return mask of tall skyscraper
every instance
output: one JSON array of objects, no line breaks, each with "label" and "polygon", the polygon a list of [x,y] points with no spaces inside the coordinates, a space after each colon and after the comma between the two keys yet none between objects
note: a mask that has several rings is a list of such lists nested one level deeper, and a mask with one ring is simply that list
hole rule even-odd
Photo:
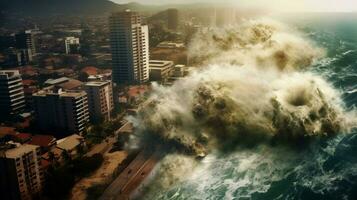
[{"label": "tall skyscraper", "polygon": [[89,120],[88,104],[86,92],[82,91],[63,91],[61,90],[55,91],[54,87],[50,87],[33,94],[33,102],[35,114],[37,122],[39,128],[45,131],[57,132],[58,137],[66,136],[73,133],[82,133],[85,127]]},{"label": "tall skyscraper", "polygon": [[13,200],[24,199],[34,199],[38,198],[43,186],[44,178],[44,174],[41,165],[41,154],[40,147],[38,146],[27,144],[22,145],[13,143],[8,143],[0,145],[0,189],[1,199]]},{"label": "tall skyscraper", "polygon": [[114,108],[113,98],[113,94],[111,81],[92,81],[94,82],[89,82],[84,85],[86,86],[84,86],[88,96],[88,102],[89,108],[90,118],[92,122],[99,122],[102,120],[106,121],[111,119],[111,113]]},{"label": "tall skyscraper", "polygon": [[179,17],[178,10],[176,9],[168,9],[167,12],[168,18],[167,16],[168,22],[168,29],[175,31],[177,30],[179,21]]},{"label": "tall skyscraper", "polygon": [[111,48],[112,52],[113,78],[113,82],[118,85],[127,84],[140,84],[149,81],[149,48],[148,27],[141,24],[141,18],[138,13],[127,10],[128,11],[114,13],[109,17]]},{"label": "tall skyscraper", "polygon": [[28,52],[28,55],[25,56],[29,58],[29,60],[32,60],[32,58],[35,54],[36,56],[36,51],[34,35],[31,30],[28,30],[15,34],[15,38],[16,48],[20,50],[25,50],[23,51]]},{"label": "tall skyscraper", "polygon": [[0,117],[1,120],[7,119],[11,115],[17,114],[23,110],[25,106],[25,99],[24,92],[21,75],[20,74],[18,70],[0,70],[0,108],[1,112]]}]

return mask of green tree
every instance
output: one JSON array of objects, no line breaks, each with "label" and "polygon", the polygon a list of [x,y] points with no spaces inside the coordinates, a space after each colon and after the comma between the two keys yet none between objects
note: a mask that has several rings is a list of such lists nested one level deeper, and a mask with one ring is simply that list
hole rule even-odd
[{"label": "green tree", "polygon": [[76,146],[76,150],[78,155],[80,156],[78,157],[82,157],[84,155],[85,151],[84,150],[84,146],[80,144],[81,145]]},{"label": "green tree", "polygon": [[63,150],[61,154],[62,157],[67,164],[70,160],[71,162],[71,158],[72,159],[70,154],[67,150]]}]

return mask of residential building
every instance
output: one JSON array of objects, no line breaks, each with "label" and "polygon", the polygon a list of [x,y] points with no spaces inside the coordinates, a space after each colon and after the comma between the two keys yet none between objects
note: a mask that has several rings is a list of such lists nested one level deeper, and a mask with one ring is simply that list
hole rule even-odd
[{"label": "residential building", "polygon": [[34,145],[13,143],[7,143],[0,146],[0,193],[2,199],[11,200],[17,200],[21,199],[23,200],[39,198],[41,192],[43,187],[44,178],[44,174],[41,165],[41,155],[40,148]]},{"label": "residential building", "polygon": [[95,123],[96,122],[106,121],[111,119],[111,113],[114,108],[113,98],[113,94],[112,85],[111,81],[95,81],[93,82],[89,82],[84,85],[86,93],[87,91],[90,117],[91,121]]},{"label": "residential building", "polygon": [[65,46],[66,54],[72,54],[79,53],[80,44],[79,39],[80,38],[72,37],[66,37],[65,40]]},{"label": "residential building", "polygon": [[1,112],[0,119],[8,119],[8,117],[12,115],[19,114],[24,109],[25,105],[25,101],[24,90],[21,76],[18,70],[0,70],[0,108]]},{"label": "residential building", "polygon": [[149,64],[150,80],[150,81],[154,81],[165,82],[171,75],[173,68],[174,63],[172,61],[158,60],[150,60]]},{"label": "residential building", "polygon": [[168,25],[168,29],[175,31],[178,29],[179,19],[179,14],[177,9],[168,9],[167,12]]},{"label": "residential building", "polygon": [[53,87],[49,87],[34,94],[33,96],[35,116],[37,120],[38,126],[41,130],[55,132],[58,137],[62,137],[67,135],[70,133],[82,133],[84,130],[89,120],[88,104],[86,92],[82,91],[62,91],[62,89],[57,90]]},{"label": "residential building", "polygon": [[79,152],[78,153],[79,148],[84,148],[86,145],[83,137],[79,135],[75,134],[72,135],[57,141],[56,144],[56,148],[69,153],[69,155],[74,156],[76,156]]},{"label": "residential building", "polygon": [[128,11],[113,13],[110,17],[109,21],[110,31],[110,39],[112,55],[113,77],[113,82],[118,85],[127,84],[139,84],[147,82],[149,79],[149,47],[148,26],[142,25],[139,13]]},{"label": "residential building", "polygon": [[175,65],[174,67],[172,76],[175,77],[183,77],[188,74],[185,73],[187,69],[188,68],[184,65]]}]

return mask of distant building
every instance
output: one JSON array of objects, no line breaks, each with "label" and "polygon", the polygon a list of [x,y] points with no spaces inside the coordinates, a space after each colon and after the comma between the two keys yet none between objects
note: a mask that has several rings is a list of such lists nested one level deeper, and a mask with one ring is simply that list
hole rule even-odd
[{"label": "distant building", "polygon": [[66,37],[65,40],[65,46],[66,54],[74,54],[79,52],[80,45],[79,38],[73,37]]},{"label": "distant building", "polygon": [[17,62],[18,64],[18,65],[22,66],[30,64],[30,61],[31,63],[33,59],[33,55],[34,55],[31,50],[32,49],[21,49],[17,50],[17,55],[20,55],[20,59],[19,57]]},{"label": "distant building", "polygon": [[82,79],[86,78],[86,82],[97,81],[103,81],[112,80],[112,71],[113,70],[109,69],[102,70],[92,66],[88,66],[84,68],[81,71],[82,77],[83,75]]},{"label": "distant building", "polygon": [[5,62],[1,64],[4,66],[12,67],[17,66],[21,66],[28,65],[32,60],[32,53],[30,49],[18,49],[11,47],[5,50],[4,51],[4,52],[6,55],[7,56]]},{"label": "distant building", "polygon": [[168,18],[167,16],[168,22],[168,29],[175,31],[178,29],[179,19],[179,14],[177,9],[168,9],[167,12]]},{"label": "distant building", "polygon": [[179,48],[183,48],[185,47],[184,43],[179,43],[173,42],[166,41],[159,43],[160,44],[156,47],[161,48],[165,48],[172,49]]},{"label": "distant building", "polygon": [[36,49],[34,35],[31,30],[28,30],[15,34],[15,38],[16,48],[22,51],[27,55],[24,56],[30,59],[28,60],[32,60],[32,58],[35,54],[36,56]]},{"label": "distant building", "polygon": [[88,66],[84,67],[82,70],[81,68],[81,72],[87,74],[89,76],[98,75],[98,72],[101,71],[97,68],[93,66]]},{"label": "distant building", "polygon": [[32,199],[39,198],[41,192],[43,187],[44,178],[44,174],[41,165],[41,155],[40,148],[34,145],[24,144],[23,145],[12,143],[7,143],[0,146],[0,189],[1,199],[11,200],[28,199]]},{"label": "distant building", "polygon": [[53,87],[44,89],[38,92],[33,95],[34,106],[35,116],[37,120],[38,128],[47,131],[52,132],[56,132],[58,137],[64,136],[69,134],[67,133],[82,133],[84,130],[89,120],[88,103],[87,98],[87,94],[83,91],[62,91],[62,88],[55,92]]},{"label": "distant building", "polygon": [[16,49],[12,47],[10,47],[8,48],[3,50],[5,56],[3,60],[0,64],[4,67],[10,67],[17,66],[21,65],[21,53]]},{"label": "distant building", "polygon": [[118,94],[117,99],[119,103],[127,105],[132,105],[136,104],[142,100],[145,95],[146,94],[150,91],[150,87],[146,85],[137,85],[135,86],[129,86],[127,89],[127,91],[122,91]]},{"label": "distant building", "polygon": [[174,63],[172,61],[156,60],[150,60],[149,64],[150,76],[150,81],[154,81],[165,82],[171,75],[173,68]]},{"label": "distant building", "polygon": [[0,51],[2,51],[11,47],[15,47],[15,39],[13,35],[9,36],[11,35],[6,35],[8,36],[0,36]]},{"label": "distant building", "polygon": [[113,82],[118,85],[127,84],[139,84],[147,82],[149,79],[149,46],[148,27],[141,24],[141,18],[138,13],[129,11],[119,12],[111,14],[109,21],[110,29],[110,39],[112,55],[113,77]]},{"label": "distant building", "polygon": [[175,65],[173,71],[172,75],[175,77],[183,77],[188,74],[186,74],[186,70],[187,70],[185,65]]},{"label": "distant building", "polygon": [[29,79],[27,79],[22,81],[23,83],[24,91],[26,106],[27,109],[31,109],[32,107],[33,102],[32,95],[39,90],[38,87],[37,81]]},{"label": "distant building", "polygon": [[61,150],[64,151],[68,152],[71,156],[75,156],[79,153],[78,150],[79,147],[85,147],[85,145],[86,145],[83,137],[79,135],[75,134],[69,136],[57,141],[56,148]]},{"label": "distant building", "polygon": [[93,75],[89,76],[88,79],[89,82],[96,81],[111,81],[111,73],[105,73],[107,74],[103,74]]},{"label": "distant building", "polygon": [[111,113],[114,108],[113,98],[113,94],[112,85],[111,81],[97,81],[93,82],[89,82],[84,85],[86,93],[87,91],[88,98],[88,102],[89,108],[90,118],[92,122],[99,122],[103,120],[106,121],[111,119]]},{"label": "distant building", "polygon": [[18,70],[0,70],[0,111],[1,109],[0,119],[6,119],[10,116],[12,115],[19,114],[24,109],[25,105],[25,101],[24,90],[21,76]]}]

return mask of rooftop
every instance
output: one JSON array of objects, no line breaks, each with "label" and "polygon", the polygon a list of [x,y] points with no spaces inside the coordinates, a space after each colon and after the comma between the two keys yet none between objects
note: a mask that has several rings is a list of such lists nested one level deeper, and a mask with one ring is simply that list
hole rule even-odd
[{"label": "rooftop", "polygon": [[89,66],[85,67],[80,71],[83,72],[89,75],[97,75],[98,73],[98,68],[92,66]]},{"label": "rooftop", "polygon": [[57,141],[57,148],[68,151],[73,150],[76,146],[80,145],[83,139],[83,137],[79,135],[75,134],[73,135],[72,135]]},{"label": "rooftop", "polygon": [[162,60],[150,60],[149,63],[149,67],[152,68],[162,68],[166,67],[170,65],[171,65],[172,67],[173,63],[172,61]]},{"label": "rooftop", "polygon": [[175,68],[185,68],[186,66],[187,65],[177,64],[179,65],[175,65]]},{"label": "rooftop", "polygon": [[132,133],[133,131],[133,124],[131,123],[127,123],[119,129],[119,132],[122,133]]},{"label": "rooftop", "polygon": [[44,147],[48,147],[52,145],[55,141],[56,140],[53,136],[49,135],[35,135],[31,138],[33,139],[28,143],[30,144],[39,146]]},{"label": "rooftop", "polygon": [[0,135],[2,135],[15,134],[16,132],[15,128],[13,127],[0,127]]},{"label": "rooftop", "polygon": [[36,80],[26,79],[24,80],[22,80],[23,85],[28,86],[34,85],[38,82]]},{"label": "rooftop", "polygon": [[143,86],[132,86],[128,88],[128,95],[131,97],[135,97],[143,94],[149,90],[150,89],[146,86],[142,85]]},{"label": "rooftop", "polygon": [[57,95],[61,97],[71,97],[78,98],[84,96],[82,95],[86,95],[86,92],[84,91],[78,91],[74,90],[70,91],[62,91],[62,89],[56,90],[55,91],[53,87],[49,87],[39,91],[33,94],[33,96],[37,96],[38,97],[40,96],[45,97],[49,95]]},{"label": "rooftop", "polygon": [[16,138],[16,139],[21,141],[24,142],[31,139],[32,135],[28,133],[16,133],[18,134],[14,134],[13,137]]},{"label": "rooftop", "polygon": [[45,83],[45,84],[52,85],[60,84],[66,82],[70,80],[69,78],[65,77],[60,77],[62,78],[54,79],[48,79]]},{"label": "rooftop", "polygon": [[39,147],[37,146],[28,144],[24,144],[22,145],[18,145],[17,147],[10,149],[8,149],[5,153],[6,157],[9,158],[16,158],[21,156],[32,151],[37,151],[35,150]]},{"label": "rooftop", "polygon": [[20,74],[18,70],[0,70],[0,77],[4,77],[9,78],[16,76],[19,76]]},{"label": "rooftop", "polygon": [[71,79],[66,82],[60,84],[57,86],[66,90],[72,90],[77,88],[83,85],[84,84],[80,81],[75,79]]},{"label": "rooftop", "polygon": [[111,82],[109,81],[94,81],[90,82],[88,82],[84,85],[86,86],[89,86],[98,87],[106,85],[107,84]]}]

